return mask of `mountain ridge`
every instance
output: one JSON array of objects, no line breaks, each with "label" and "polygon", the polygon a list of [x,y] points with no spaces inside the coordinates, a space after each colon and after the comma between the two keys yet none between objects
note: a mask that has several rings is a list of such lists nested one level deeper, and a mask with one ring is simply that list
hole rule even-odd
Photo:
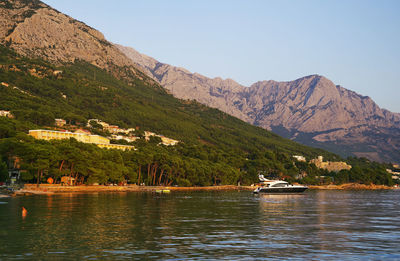
[{"label": "mountain ridge", "polygon": [[[394,113],[379,107],[370,97],[362,95],[335,84],[324,76],[314,74],[291,81],[280,82],[271,80],[265,81],[259,81],[247,87],[240,84],[231,79],[209,78],[197,73],[192,73],[185,69],[162,63],[151,57],[143,55],[132,48],[116,45],[122,52],[175,96],[182,99],[192,99],[211,107],[217,108],[250,123],[275,132],[280,135],[303,143],[303,144],[325,148],[345,156],[364,156],[370,159],[380,161],[400,161],[400,140],[395,138],[400,129],[400,113]],[[304,137],[299,140],[298,136]],[[344,152],[340,153],[342,147]]]}]

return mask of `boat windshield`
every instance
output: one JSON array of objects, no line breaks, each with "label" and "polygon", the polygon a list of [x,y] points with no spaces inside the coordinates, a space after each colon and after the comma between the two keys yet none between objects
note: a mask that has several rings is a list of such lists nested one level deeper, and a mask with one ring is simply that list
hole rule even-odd
[{"label": "boat windshield", "polygon": [[283,183],[278,183],[271,186],[272,187],[286,187],[287,185],[287,183],[285,183],[281,182]]}]

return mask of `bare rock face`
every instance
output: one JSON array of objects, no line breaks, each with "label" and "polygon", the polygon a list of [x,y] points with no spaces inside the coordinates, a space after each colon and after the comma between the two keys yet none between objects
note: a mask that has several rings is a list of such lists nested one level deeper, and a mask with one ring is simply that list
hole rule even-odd
[{"label": "bare rock face", "polygon": [[61,13],[39,1],[5,0],[0,3],[0,41],[4,44],[8,45],[19,53],[23,55],[34,57],[41,57],[53,62],[73,62],[77,60],[82,60],[104,69],[110,69],[111,64],[121,67],[127,66],[134,68],[133,62],[124,55],[115,46],[108,42],[100,32],[66,15]]},{"label": "bare rock face", "polygon": [[380,109],[369,97],[362,96],[339,86],[334,85],[331,81],[324,77],[316,75],[312,75],[290,82],[281,82],[267,81],[255,83],[251,87],[247,89],[249,97],[247,101],[256,117],[255,121],[258,125],[268,128],[272,126],[280,125],[288,129],[294,129],[304,132],[315,132],[326,131],[334,129],[346,129],[357,126],[364,125],[369,125],[377,127],[400,127],[400,114],[391,113],[385,110]]},{"label": "bare rock face", "polygon": [[211,79],[196,73],[192,73],[185,69],[158,62],[157,60],[148,56],[144,55],[129,47],[125,47],[120,45],[116,45],[124,54],[139,66],[143,68],[141,69],[157,81],[166,89],[176,97],[182,99],[195,100],[210,107],[217,108],[223,111],[248,122],[251,122],[251,118],[240,110],[233,106],[231,101],[235,101],[243,95],[238,95],[247,89],[229,78],[225,80],[219,78]]},{"label": "bare rock face", "polygon": [[363,156],[372,160],[400,162],[400,114],[381,109],[371,98],[360,95],[335,84],[325,77],[317,75],[312,75],[288,82],[262,81],[255,83],[249,87],[243,86],[230,79],[224,80],[220,78],[211,79],[196,73],[191,73],[184,69],[161,63],[130,48],[118,45],[116,46],[144,71],[168,90],[175,96],[182,99],[193,99],[208,106],[216,108],[250,123],[273,131],[283,136],[297,141],[307,145],[324,148],[345,156]]}]

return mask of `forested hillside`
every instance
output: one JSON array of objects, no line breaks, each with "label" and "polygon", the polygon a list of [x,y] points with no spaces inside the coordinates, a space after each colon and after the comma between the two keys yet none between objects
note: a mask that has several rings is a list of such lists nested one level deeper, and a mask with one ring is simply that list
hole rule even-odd
[{"label": "forested hillside", "polygon": [[[131,74],[131,70],[118,66],[119,75],[127,75],[118,79],[109,73],[83,61],[56,67],[42,60],[33,60],[18,55],[7,47],[0,46],[0,110],[10,110],[16,119],[0,118],[0,151],[3,162],[17,155],[22,159],[21,168],[27,170],[22,178],[32,182],[38,174],[44,180],[48,177],[54,177],[58,181],[62,175],[70,175],[85,184],[116,182],[128,180],[132,183],[194,185],[199,186],[217,184],[249,184],[257,181],[257,173],[279,176],[294,180],[300,172],[309,174],[304,181],[317,182],[316,176],[324,176],[335,175],[318,169],[313,165],[293,161],[292,155],[303,155],[308,159],[321,155],[330,160],[339,159],[337,155],[318,149],[310,148],[280,137],[259,127],[255,127],[218,110],[209,108],[196,102],[179,100],[169,94],[160,86],[143,75]],[[137,127],[141,130],[149,130],[181,141],[179,145],[170,147],[161,146],[154,142],[146,142],[140,141],[135,144],[138,150],[126,152],[101,149],[93,145],[79,143],[73,140],[54,141],[50,142],[35,140],[26,134],[29,129],[54,127],[54,118],[64,118],[71,124],[85,126],[88,119],[95,118],[124,127]],[[365,165],[376,170],[374,174],[356,181],[388,184],[392,181],[384,170],[384,165],[372,165],[367,162]],[[343,174],[347,179],[352,180],[352,171]]]}]

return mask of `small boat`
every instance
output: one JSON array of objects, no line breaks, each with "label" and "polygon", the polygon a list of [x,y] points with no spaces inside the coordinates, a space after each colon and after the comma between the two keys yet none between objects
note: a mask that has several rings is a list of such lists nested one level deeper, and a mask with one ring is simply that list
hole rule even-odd
[{"label": "small boat", "polygon": [[156,190],[156,193],[168,193],[172,192],[168,189],[165,189],[161,190]]},{"label": "small boat", "polygon": [[307,186],[297,185],[292,185],[285,181],[277,180],[270,180],[266,179],[263,175],[259,175],[260,182],[261,182],[260,186],[256,188],[256,189],[252,192],[257,194],[260,193],[299,193],[303,192],[309,188]]}]

